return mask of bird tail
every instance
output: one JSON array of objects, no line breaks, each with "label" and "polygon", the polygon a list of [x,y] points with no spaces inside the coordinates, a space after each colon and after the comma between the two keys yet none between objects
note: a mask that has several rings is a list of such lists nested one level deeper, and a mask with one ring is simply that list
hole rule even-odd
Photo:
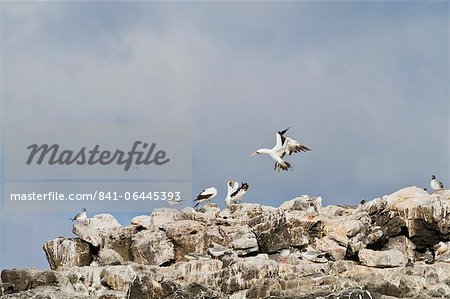
[{"label": "bird tail", "polygon": [[289,170],[293,170],[293,168],[289,162],[283,161],[285,162],[279,163],[275,163],[274,170],[277,170],[279,172],[281,170],[287,171]]}]

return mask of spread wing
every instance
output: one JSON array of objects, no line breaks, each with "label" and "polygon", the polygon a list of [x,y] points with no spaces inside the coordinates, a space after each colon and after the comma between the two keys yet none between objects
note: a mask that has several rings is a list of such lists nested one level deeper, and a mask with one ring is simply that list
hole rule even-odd
[{"label": "spread wing", "polygon": [[276,134],[276,144],[274,148],[272,149],[276,150],[282,147],[284,144],[286,140],[286,139],[283,135],[288,131],[290,127],[289,127],[284,130],[280,131],[279,130]]},{"label": "spread wing", "polygon": [[302,144],[301,144],[296,140],[290,138],[286,138],[286,140],[284,146],[283,145],[284,153],[280,156],[283,157],[284,157],[285,154],[291,155],[293,153],[301,152],[305,152],[311,150],[311,149]]}]

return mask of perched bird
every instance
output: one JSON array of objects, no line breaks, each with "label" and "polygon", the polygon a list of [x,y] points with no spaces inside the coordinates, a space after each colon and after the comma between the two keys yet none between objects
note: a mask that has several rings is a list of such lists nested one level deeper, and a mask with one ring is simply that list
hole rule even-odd
[{"label": "perched bird", "polygon": [[172,206],[177,205],[182,203],[182,202],[181,198],[177,198],[176,197],[172,198],[168,198],[167,201],[171,207]]},{"label": "perched bird", "polygon": [[242,199],[243,195],[245,194],[248,189],[249,185],[246,183],[242,183],[239,187],[239,183],[235,181],[228,181],[227,184],[227,196],[225,200],[226,204],[228,208],[237,201]]},{"label": "perched bird", "polygon": [[312,262],[323,263],[329,262],[328,261],[326,257],[326,253],[322,252],[316,250],[310,246],[309,246],[301,250],[301,257],[304,261],[305,260]]},{"label": "perched bird", "polygon": [[236,203],[242,200],[242,198],[245,194],[247,191],[249,187],[249,184],[245,182],[242,182],[240,186],[230,195],[230,197],[233,203]]},{"label": "perched bird", "polygon": [[413,268],[414,267],[414,263],[411,258],[408,258],[408,260],[406,264],[406,267],[410,267]]},{"label": "perched bird", "polygon": [[422,261],[423,259],[426,264],[434,264],[435,259],[433,251],[429,248],[427,248],[423,256],[422,257]]},{"label": "perched bird", "polygon": [[311,202],[308,207],[306,213],[307,211],[308,219],[312,220],[315,216],[319,215],[318,210],[315,204],[316,203]]},{"label": "perched bird", "polygon": [[214,259],[216,259],[224,255],[228,252],[230,251],[230,249],[222,245],[215,243],[214,244],[213,242],[212,247],[208,248],[207,251]]},{"label": "perched bird", "polygon": [[441,241],[434,247],[436,254],[436,256],[439,256],[445,254],[449,249],[449,247],[447,243]]},{"label": "perched bird", "polygon": [[285,129],[276,133],[276,145],[271,149],[259,149],[250,155],[253,156],[260,154],[268,154],[275,162],[274,170],[280,171],[281,170],[286,170],[284,171],[292,170],[292,166],[287,162],[282,159],[286,154],[290,155],[293,153],[308,151],[311,149],[301,144],[298,141],[288,137],[283,137],[289,128]]},{"label": "perched bird", "polygon": [[442,182],[438,180],[437,180],[435,175],[432,175],[430,183],[430,185],[433,191],[438,191],[444,189],[444,186]]},{"label": "perched bird", "polygon": [[82,213],[79,213],[72,218],[68,218],[73,222],[73,221],[77,221],[82,223],[85,224],[87,219],[86,208],[83,208],[81,212]]},{"label": "perched bird", "polygon": [[213,187],[212,187],[205,189],[201,192],[198,195],[196,199],[194,199],[195,205],[194,207],[197,208],[197,206],[203,202],[207,201],[210,202],[217,194],[217,189]]},{"label": "perched bird", "polygon": [[411,258],[408,258],[408,260],[405,266],[406,270],[405,269],[405,274],[410,275],[414,274],[413,273],[414,263]]}]

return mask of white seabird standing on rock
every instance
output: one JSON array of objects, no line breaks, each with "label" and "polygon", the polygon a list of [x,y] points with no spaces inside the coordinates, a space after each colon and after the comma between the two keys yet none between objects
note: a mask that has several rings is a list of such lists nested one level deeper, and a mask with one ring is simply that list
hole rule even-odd
[{"label": "white seabird standing on rock", "polygon": [[317,207],[314,202],[311,202],[308,207],[306,213],[307,211],[308,219],[312,220],[315,216],[319,215],[319,213]]},{"label": "white seabird standing on rock", "polygon": [[242,182],[240,186],[230,195],[231,202],[234,203],[240,202],[247,191],[249,187],[249,184],[245,182]]},{"label": "white seabird standing on rock", "polygon": [[[237,194],[235,194],[238,189],[240,189],[239,184],[238,182],[229,180],[227,183],[227,196],[225,200],[226,204],[228,208],[233,204]],[[243,192],[242,190],[241,193]],[[234,195],[233,197],[231,196]]]},{"label": "white seabird standing on rock", "polygon": [[212,187],[205,189],[201,192],[198,195],[196,199],[194,199],[195,205],[194,207],[197,208],[198,205],[205,201],[206,201],[210,202],[217,194],[217,190],[215,187]]},{"label": "white seabird standing on rock", "polygon": [[289,127],[282,131],[277,132],[276,137],[276,145],[271,149],[265,149],[263,148],[258,150],[251,154],[252,157],[258,154],[267,154],[276,162],[273,170],[279,170],[277,171],[283,170],[287,171],[292,169],[292,166],[287,162],[282,159],[286,154],[290,155],[293,153],[301,152],[305,151],[309,151],[311,149],[301,144],[298,141],[288,137],[284,137],[284,134],[288,131]]},{"label": "white seabird standing on rock", "polygon": [[83,208],[81,212],[82,213],[79,213],[72,218],[68,219],[71,220],[73,223],[73,221],[77,221],[82,223],[85,224],[87,219],[86,208]]},{"label": "white seabird standing on rock", "polygon": [[444,189],[444,186],[442,182],[438,180],[437,180],[435,175],[432,175],[430,183],[430,185],[433,191],[438,191]]},{"label": "white seabird standing on rock", "polygon": [[436,256],[439,256],[445,254],[450,249],[448,243],[447,243],[440,241],[437,245],[436,244],[434,248],[435,250]]}]

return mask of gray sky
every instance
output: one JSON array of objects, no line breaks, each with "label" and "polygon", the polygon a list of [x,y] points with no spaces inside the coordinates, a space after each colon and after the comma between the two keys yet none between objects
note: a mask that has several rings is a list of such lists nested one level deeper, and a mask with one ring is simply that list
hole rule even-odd
[{"label": "gray sky", "polygon": [[[431,175],[436,174],[445,184],[450,185],[449,160],[449,5],[447,1],[419,2],[350,2],[193,2],[189,3],[123,2],[1,2],[1,115],[3,124],[12,123],[130,123],[146,125],[161,123],[185,123],[193,128],[193,193],[214,185],[224,197],[226,179],[247,180],[251,185],[245,201],[276,205],[300,194],[321,195],[325,204],[354,204],[364,198],[371,199],[410,185],[427,186]],[[41,247],[44,241],[60,236],[71,236],[71,226],[66,213],[52,214],[6,213],[2,212],[0,226],[1,237],[0,268],[19,266],[48,267]],[[275,131],[291,126],[288,134],[312,148],[312,152],[288,157],[295,170],[289,173],[273,173],[273,162],[267,157],[250,158],[248,154],[261,147],[272,147],[275,142]],[[130,214],[116,214],[124,226],[130,221]]]}]

